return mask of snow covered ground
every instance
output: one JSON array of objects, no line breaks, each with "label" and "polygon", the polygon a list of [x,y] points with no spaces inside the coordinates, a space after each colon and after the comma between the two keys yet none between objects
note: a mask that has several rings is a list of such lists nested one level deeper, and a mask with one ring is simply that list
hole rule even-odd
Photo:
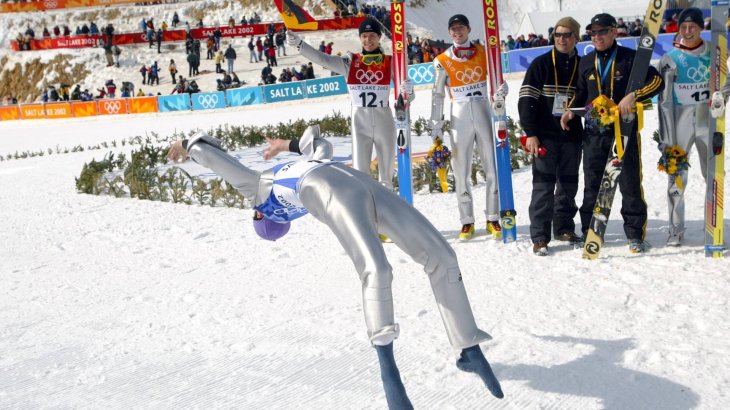
[{"label": "snow covered ground", "polygon": [[[176,409],[181,408],[312,409],[385,409],[375,351],[369,346],[362,317],[360,283],[347,256],[329,230],[309,216],[296,222],[289,235],[274,243],[261,241],[252,230],[249,211],[182,205],[76,194],[74,184],[84,162],[104,156],[103,150],[0,162],[0,243],[0,408]],[[514,172],[519,241],[508,246],[484,236],[484,215],[478,214],[479,236],[467,243],[456,242],[459,226],[454,194],[417,194],[414,205],[433,222],[455,248],[478,324],[495,338],[482,346],[505,390],[505,400],[495,400],[475,376],[458,371],[423,270],[392,244],[384,246],[393,266],[396,319],[403,329],[395,347],[405,385],[417,409],[653,409],[730,409],[730,345],[728,260],[708,260],[702,251],[704,186],[697,168],[692,168],[687,195],[688,236],[683,248],[666,248],[666,177],[654,169],[659,154],[649,137],[657,123],[656,112],[648,112],[643,141],[644,187],[649,210],[648,239],[654,246],[647,255],[628,253],[617,206],[609,226],[604,256],[596,262],[582,260],[580,252],[556,243],[549,258],[532,256],[527,211],[532,183],[529,167]],[[266,124],[296,118],[316,118],[348,107],[345,96],[299,104],[281,104],[202,113],[162,114],[62,120],[0,122],[0,153],[91,144],[152,132],[162,134],[223,124]],[[414,118],[430,112],[430,90],[422,88],[413,107]],[[520,79],[512,79],[508,107],[514,116]],[[484,184],[474,187],[479,208],[483,206]]]},{"label": "snow covered ground", "polygon": [[[273,244],[257,238],[250,224],[251,211],[192,206],[76,194],[74,180],[85,162],[103,157],[105,150],[0,161],[0,408],[19,409],[177,409],[181,408],[312,409],[385,409],[376,356],[368,343],[362,316],[360,285],[352,264],[328,228],[308,216],[294,223],[290,234]],[[694,153],[686,197],[688,234],[683,248],[665,248],[667,222],[666,177],[654,169],[659,153],[650,137],[658,122],[655,110],[647,113],[643,155],[645,197],[649,207],[648,240],[655,246],[645,255],[629,255],[621,227],[618,193],[602,259],[592,262],[582,260],[580,252],[554,242],[551,257],[532,256],[527,211],[532,186],[529,167],[514,172],[519,242],[508,245],[484,237],[484,215],[478,214],[479,236],[466,244],[455,241],[460,227],[454,194],[416,194],[415,204],[448,239],[457,253],[477,322],[495,338],[482,346],[505,390],[505,400],[495,400],[476,377],[458,371],[424,272],[393,245],[384,245],[394,269],[395,316],[403,331],[395,347],[405,385],[416,408],[429,409],[723,409],[730,408],[730,344],[728,292],[730,261],[705,259],[702,248],[704,187]],[[156,132],[161,135],[224,124],[262,125],[299,118],[318,118],[348,108],[345,95],[310,101],[215,111],[54,120],[0,122],[0,153],[95,144]],[[159,56],[143,46],[124,50],[121,68],[103,68],[101,50],[72,51],[75,61],[84,63],[93,71],[85,86],[97,88],[108,78],[139,83],[135,68]],[[518,25],[520,13],[558,8],[551,0],[500,1],[504,28]],[[409,15],[424,31],[463,8],[462,2],[442,1]],[[307,42],[335,41],[335,52],[359,49],[351,32],[307,34]],[[235,64],[242,80],[257,79],[261,66],[249,63],[244,51]],[[0,44],[3,48],[22,23],[0,14]],[[413,118],[429,116],[430,90],[421,87],[413,107]],[[12,54],[9,65],[35,58],[52,59],[54,52]],[[510,79],[509,114],[515,116],[520,78]],[[180,44],[162,54],[161,62],[184,61],[184,47]],[[563,0],[563,10],[589,9],[600,2]],[[174,6],[135,8],[168,19]],[[197,81],[205,91],[212,88],[216,74],[201,74]],[[282,66],[301,65],[303,58],[291,54],[281,60]],[[149,91],[168,93],[172,86],[163,74],[160,86]],[[473,190],[483,207],[484,184]],[[212,70],[212,63],[204,61],[201,70]],[[139,19],[126,16],[130,27]],[[416,139],[419,148],[429,140]]]}]

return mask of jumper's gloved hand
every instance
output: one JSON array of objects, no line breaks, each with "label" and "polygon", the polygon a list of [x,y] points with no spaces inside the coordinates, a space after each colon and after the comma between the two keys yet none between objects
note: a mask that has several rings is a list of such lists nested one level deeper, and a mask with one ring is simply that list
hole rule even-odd
[{"label": "jumper's gloved hand", "polygon": [[712,118],[716,118],[720,117],[724,115],[725,107],[725,99],[723,95],[719,90],[713,93],[710,104],[710,110]]},{"label": "jumper's gloved hand", "polygon": [[290,32],[292,31],[287,31],[286,38],[287,44],[292,47],[295,47],[299,50],[303,41],[297,34]]},{"label": "jumper's gloved hand", "polygon": [[414,91],[414,86],[411,80],[407,79],[402,82],[402,89],[405,94],[408,98],[409,102],[413,100],[415,96]]},{"label": "jumper's gloved hand", "polygon": [[434,143],[438,140],[443,140],[443,132],[442,128],[443,124],[443,121],[431,121],[431,137],[434,142]]},{"label": "jumper's gloved hand", "polygon": [[169,161],[176,163],[177,162],[183,162],[188,158],[187,150],[183,146],[183,140],[177,140],[172,143],[169,149],[167,157]]},{"label": "jumper's gloved hand", "polygon": [[508,96],[509,88],[507,82],[503,82],[498,88],[496,92],[495,93],[495,101],[500,95],[502,100],[506,99],[507,94]]}]

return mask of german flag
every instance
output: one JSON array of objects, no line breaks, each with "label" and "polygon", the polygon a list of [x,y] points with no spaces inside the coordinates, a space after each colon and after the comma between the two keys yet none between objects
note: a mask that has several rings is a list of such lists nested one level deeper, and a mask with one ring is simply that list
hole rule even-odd
[{"label": "german flag", "polygon": [[312,16],[299,6],[295,4],[293,0],[273,0],[280,14],[287,29],[304,30],[318,30],[318,23]]}]

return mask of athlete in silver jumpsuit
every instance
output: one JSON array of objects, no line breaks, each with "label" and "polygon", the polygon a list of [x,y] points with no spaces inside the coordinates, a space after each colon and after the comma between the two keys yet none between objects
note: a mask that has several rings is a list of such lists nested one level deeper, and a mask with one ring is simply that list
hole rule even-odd
[{"label": "athlete in silver jumpsuit", "polygon": [[[492,337],[477,327],[464,286],[455,253],[439,231],[419,212],[391,191],[377,183],[368,175],[327,159],[332,157],[331,145],[319,136],[319,126],[309,127],[299,142],[272,140],[265,152],[267,158],[287,149],[307,154],[312,160],[289,163],[261,173],[249,169],[225,152],[216,139],[200,133],[190,139],[173,143],[168,157],[175,162],[188,157],[210,169],[230,183],[247,198],[252,198],[254,208],[268,219],[284,222],[298,218],[307,212],[330,228],[352,260],[362,284],[363,308],[369,339],[378,351],[386,397],[391,408],[411,408],[393,358],[392,343],[399,333],[399,327],[394,318],[391,283],[394,276],[377,232],[387,233],[394,243],[418,263],[424,266],[451,345],[462,352],[456,366],[462,370],[477,373],[496,397],[502,398],[501,389],[478,345]],[[291,191],[281,190],[282,186],[292,187]]]},{"label": "athlete in silver jumpsuit", "polygon": [[[679,35],[675,47],[663,56],[660,61],[660,70],[666,87],[659,97],[660,125],[660,149],[676,145],[683,149],[689,157],[693,145],[697,148],[702,175],[706,178],[708,149],[710,141],[709,135],[710,67],[710,47],[699,37],[704,25],[702,11],[696,8],[686,8],[679,16]],[[667,244],[671,246],[681,246],[685,229],[684,192],[688,182],[688,170],[678,171],[679,181],[673,176],[669,176],[667,194],[670,230]]]},{"label": "athlete in silver jumpsuit", "polygon": [[[451,98],[451,139],[452,151],[451,164],[453,168],[460,220],[462,225],[461,240],[469,240],[474,232],[474,210],[470,180],[473,148],[476,146],[486,177],[486,204],[487,230],[496,237],[501,237],[499,197],[493,130],[492,111],[487,87],[486,54],[483,46],[471,43],[467,38],[471,30],[468,21],[464,15],[455,15],[449,19],[449,33],[455,43],[434,60],[435,80],[432,93],[431,127],[433,139],[442,138],[443,119],[445,90],[448,85]],[[505,97],[507,92],[506,82],[500,92]]]},{"label": "athlete in silver jumpsuit", "polygon": [[[380,23],[369,18],[364,20],[359,29],[360,37],[363,48],[362,53],[348,53],[344,56],[328,55],[312,47],[291,31],[287,31],[287,41],[290,46],[297,47],[301,54],[309,60],[345,77],[351,98],[352,107],[351,116],[352,148],[353,168],[369,174],[372,159],[373,145],[377,156],[379,180],[386,187],[393,189],[394,164],[396,151],[394,116],[389,106],[391,72],[390,65],[390,56],[382,54],[379,43],[381,37]],[[414,98],[413,87],[410,81],[403,82],[410,101]]]}]

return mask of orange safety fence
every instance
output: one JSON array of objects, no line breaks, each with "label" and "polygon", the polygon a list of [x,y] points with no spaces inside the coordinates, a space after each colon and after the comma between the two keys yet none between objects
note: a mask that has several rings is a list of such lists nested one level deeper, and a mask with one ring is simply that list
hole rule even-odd
[{"label": "orange safety fence", "polygon": [[71,102],[71,110],[74,117],[82,117],[93,116],[97,115],[97,103],[94,101],[83,101],[79,102]]},{"label": "orange safety fence", "polygon": [[137,98],[129,98],[128,101],[129,109],[129,113],[147,113],[158,112],[158,101],[157,97],[139,97]]},{"label": "orange safety fence", "polygon": [[9,120],[16,120],[20,119],[20,112],[19,108],[16,104],[15,106],[0,107],[0,120],[4,121]]},{"label": "orange safety fence", "polygon": [[108,100],[102,100],[98,102],[98,114],[101,115],[128,114],[128,108],[126,103],[126,99],[110,99]]},{"label": "orange safety fence", "polygon": [[71,108],[69,102],[55,102],[51,103],[46,103],[45,108],[46,118],[52,119],[61,118],[67,118],[71,117]]}]

